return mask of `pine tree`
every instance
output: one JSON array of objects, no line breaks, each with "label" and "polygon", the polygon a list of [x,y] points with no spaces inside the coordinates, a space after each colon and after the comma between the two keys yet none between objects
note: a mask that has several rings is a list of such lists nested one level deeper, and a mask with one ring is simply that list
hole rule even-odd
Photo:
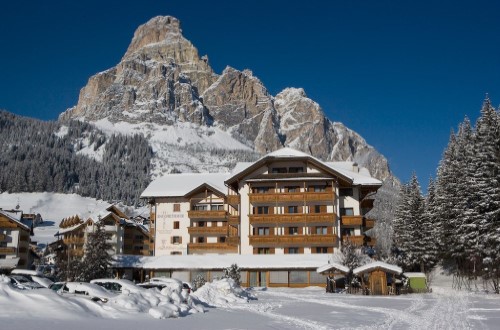
[{"label": "pine tree", "polygon": [[103,222],[99,218],[99,221],[95,222],[93,228],[93,232],[88,234],[87,241],[83,258],[81,262],[81,272],[78,277],[78,280],[87,282],[93,279],[100,278],[105,278],[111,276],[111,269],[110,269],[112,258],[108,251],[112,248],[108,242],[107,244],[107,236],[105,231]]},{"label": "pine tree", "polygon": [[421,237],[422,243],[425,248],[425,252],[422,257],[422,261],[425,267],[425,271],[428,272],[437,264],[440,247],[438,241],[439,234],[441,231],[440,223],[436,221],[434,216],[436,207],[435,190],[436,190],[434,180],[430,178],[427,191],[427,195],[425,199],[425,206],[421,228],[423,233]]},{"label": "pine tree", "polygon": [[236,265],[238,264],[233,264],[229,267],[224,269],[223,273],[223,278],[230,278],[234,280],[235,284],[240,285],[240,279],[241,277],[240,272],[240,268]]}]

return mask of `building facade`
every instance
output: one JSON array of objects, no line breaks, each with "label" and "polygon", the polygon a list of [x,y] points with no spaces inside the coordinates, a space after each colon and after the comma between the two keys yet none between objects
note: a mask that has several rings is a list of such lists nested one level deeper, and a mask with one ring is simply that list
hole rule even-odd
[{"label": "building facade", "polygon": [[216,253],[249,255],[266,254],[329,254],[348,240],[360,246],[373,246],[376,240],[365,233],[374,226],[374,220],[366,216],[373,206],[374,195],[381,185],[380,181],[371,177],[368,171],[351,162],[324,162],[307,154],[289,148],[285,148],[269,154],[252,163],[238,163],[231,173],[171,174],[153,181],[141,196],[151,204],[150,241],[151,255],[182,255]]}]

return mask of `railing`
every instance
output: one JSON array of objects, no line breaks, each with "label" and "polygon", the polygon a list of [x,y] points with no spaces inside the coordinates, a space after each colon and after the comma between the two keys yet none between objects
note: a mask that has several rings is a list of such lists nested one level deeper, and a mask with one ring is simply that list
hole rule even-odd
[{"label": "railing", "polygon": [[347,216],[345,215],[341,217],[341,221],[342,225],[361,226],[363,223],[363,217],[361,216]]},{"label": "railing", "polygon": [[375,224],[375,220],[371,219],[365,219],[365,227],[369,228],[373,228]]},{"label": "railing", "polygon": [[0,250],[0,254],[16,254],[16,248],[14,247],[1,247]]},{"label": "railing", "polygon": [[71,256],[75,256],[80,257],[84,255],[84,251],[80,249],[73,249],[69,251],[69,255]]},{"label": "railing", "polygon": [[203,227],[188,227],[188,233],[191,235],[226,235],[228,232],[228,226],[224,226],[210,227],[205,226]]},{"label": "railing", "polygon": [[226,243],[230,245],[238,245],[239,243],[239,237],[237,236],[233,236],[235,237],[227,237],[226,239]]},{"label": "railing", "polygon": [[227,212],[223,210],[190,210],[192,211],[188,211],[188,217],[191,219],[225,219],[227,214]]},{"label": "railing", "polygon": [[82,237],[72,237],[68,238],[64,238],[63,241],[66,244],[83,244],[85,243],[85,239]]},{"label": "railing", "polygon": [[275,223],[279,224],[288,223],[327,223],[331,224],[335,221],[336,215],[333,213],[325,213],[321,214],[313,213],[301,213],[299,214],[266,214],[250,215],[249,218],[251,224],[256,224]]},{"label": "railing", "polygon": [[240,217],[238,216],[237,216],[232,215],[228,216],[228,221],[229,225],[236,226],[240,224]]},{"label": "railing", "polygon": [[257,246],[257,245],[274,246],[282,246],[286,245],[289,246],[291,245],[304,246],[329,245],[336,244],[337,240],[337,235],[328,234],[326,235],[287,235],[253,236],[249,236],[250,241],[250,245]]},{"label": "railing", "polygon": [[349,241],[350,242],[356,245],[361,246],[363,245],[365,238],[365,236],[342,236],[342,241],[345,242]]},{"label": "railing", "polygon": [[251,203],[266,203],[264,202],[273,203],[300,202],[309,201],[313,202],[316,201],[333,201],[334,197],[333,191],[328,192],[304,192],[284,193],[286,192],[278,193],[253,193],[249,194],[249,198]]},{"label": "railing", "polygon": [[188,243],[188,250],[190,254],[198,252],[203,253],[208,253],[214,251],[235,252],[237,252],[237,245],[233,245],[226,243]]},{"label": "railing", "polygon": [[238,205],[240,202],[240,195],[228,195],[227,198],[227,203],[231,205]]}]

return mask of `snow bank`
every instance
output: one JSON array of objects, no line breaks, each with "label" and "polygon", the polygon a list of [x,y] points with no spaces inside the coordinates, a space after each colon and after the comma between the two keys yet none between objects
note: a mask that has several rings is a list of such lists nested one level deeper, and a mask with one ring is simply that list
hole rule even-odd
[{"label": "snow bank", "polygon": [[179,294],[173,291],[152,289],[151,290],[143,289],[132,292],[128,290],[112,298],[106,303],[96,303],[82,296],[65,295],[61,296],[50,289],[22,290],[16,289],[11,285],[8,277],[0,275],[0,317],[19,314],[23,310],[29,317],[46,317],[48,310],[56,310],[61,313],[57,317],[69,319],[73,317],[80,317],[84,318],[90,316],[102,318],[124,318],[138,314],[149,315],[157,319],[185,316],[191,314],[204,312],[204,308],[200,305],[195,303],[188,294]]},{"label": "snow bank", "polygon": [[235,283],[233,279],[224,278],[220,280],[215,280],[212,282],[208,282],[192,294],[193,297],[211,306],[215,306],[224,307],[229,306],[235,303],[247,303],[249,299],[255,299],[250,294]]}]

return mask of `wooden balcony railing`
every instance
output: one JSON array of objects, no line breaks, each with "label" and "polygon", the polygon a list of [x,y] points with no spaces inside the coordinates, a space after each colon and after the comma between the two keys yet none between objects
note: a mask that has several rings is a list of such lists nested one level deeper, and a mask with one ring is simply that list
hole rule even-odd
[{"label": "wooden balcony railing", "polygon": [[332,224],[335,220],[336,216],[334,213],[325,213],[321,214],[315,213],[301,213],[299,214],[266,214],[250,215],[249,218],[251,224],[267,224],[265,223],[273,224],[296,223],[309,223],[307,224],[318,223]]},{"label": "wooden balcony railing", "polygon": [[249,194],[249,198],[251,203],[276,203],[299,202],[303,202],[332,201],[332,203],[334,198],[334,194],[331,190],[330,192],[309,192],[279,193],[253,193]]},{"label": "wooden balcony railing", "polygon": [[84,255],[84,250],[82,249],[73,249],[69,251],[69,254],[70,256],[81,257]]},{"label": "wooden balcony railing", "polygon": [[232,245],[238,245],[239,243],[239,236],[235,236],[231,237],[227,237],[226,240],[227,244]]},{"label": "wooden balcony railing", "polygon": [[230,244],[226,243],[188,243],[188,252],[189,254],[196,253],[201,253],[222,252],[226,252],[224,253],[233,252],[237,252],[238,247],[235,245]]},{"label": "wooden balcony railing", "polygon": [[363,217],[361,216],[347,216],[345,215],[341,217],[341,221],[342,225],[359,226],[361,226],[363,223]]},{"label": "wooden balcony railing", "polygon": [[262,236],[249,236],[250,241],[250,245],[255,246],[267,246],[271,247],[276,246],[308,246],[331,245],[335,245],[337,241],[337,236],[330,234],[328,235],[284,235]]},{"label": "wooden balcony railing", "polygon": [[348,241],[356,245],[361,246],[363,245],[365,238],[365,236],[361,236],[363,235],[359,236],[342,236],[342,242],[346,242]]},{"label": "wooden balcony railing", "polygon": [[223,210],[190,210],[192,211],[188,211],[188,217],[191,219],[225,219],[227,214],[227,212]]},{"label": "wooden balcony railing", "polygon": [[0,247],[0,254],[5,254],[3,255],[10,254],[16,254],[16,248],[14,247]]},{"label": "wooden balcony railing", "polygon": [[236,226],[240,224],[240,217],[238,216],[231,215],[229,216],[228,217],[228,221],[229,225],[234,226]]},{"label": "wooden balcony railing", "polygon": [[227,203],[234,206],[234,205],[238,205],[240,202],[240,195],[228,195],[227,198]]},{"label": "wooden balcony railing", "polygon": [[375,224],[375,220],[373,219],[365,219],[365,227],[368,228],[373,228]]},{"label": "wooden balcony railing", "polygon": [[188,227],[188,233],[191,235],[203,236],[204,235],[227,235],[228,233],[228,226],[220,226],[214,227],[216,226],[210,227],[204,226],[202,227]]}]

